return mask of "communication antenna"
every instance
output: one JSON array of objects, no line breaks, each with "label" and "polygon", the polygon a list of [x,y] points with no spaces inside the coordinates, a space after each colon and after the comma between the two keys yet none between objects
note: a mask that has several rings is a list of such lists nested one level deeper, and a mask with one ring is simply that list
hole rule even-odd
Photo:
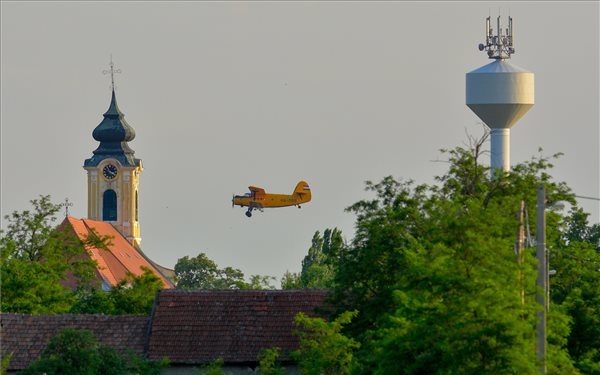
[{"label": "communication antenna", "polygon": [[110,73],[111,77],[111,90],[114,91],[115,87],[114,78],[114,74],[117,73],[121,73],[121,69],[114,69],[114,64],[112,60],[112,55],[111,53],[109,67],[110,65],[110,70],[103,70],[102,72],[103,74],[107,74]]},{"label": "communication antenna", "polygon": [[500,21],[500,16],[497,17],[497,27],[495,36],[494,31],[491,25],[491,18],[489,15],[486,19],[486,43],[479,44],[479,51],[487,51],[488,57],[491,59],[509,59],[512,54],[515,53],[513,42],[513,36],[512,17],[508,16],[508,26],[503,32]]}]

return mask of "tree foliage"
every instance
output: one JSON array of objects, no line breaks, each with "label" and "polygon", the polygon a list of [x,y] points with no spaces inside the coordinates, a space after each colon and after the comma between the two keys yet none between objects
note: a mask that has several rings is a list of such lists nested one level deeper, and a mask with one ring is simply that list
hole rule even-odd
[{"label": "tree foliage", "polygon": [[566,345],[570,356],[574,359],[576,366],[582,373],[600,375],[600,245],[598,241],[600,237],[600,226],[597,224],[590,226],[587,221],[587,215],[581,209],[575,208],[565,220],[566,229],[561,236],[555,236],[555,240],[550,244],[550,267],[557,272],[551,279],[551,312],[557,304],[570,318],[570,331]]},{"label": "tree foliage", "polygon": [[145,268],[142,274],[138,276],[128,273],[125,279],[121,280],[116,286],[107,291],[98,290],[97,288],[89,287],[78,288],[76,292],[77,299],[71,308],[69,313],[88,314],[95,314],[100,313],[108,315],[149,315],[153,307],[156,294],[163,286],[162,280],[158,277],[150,270]]},{"label": "tree foliage", "polygon": [[79,330],[72,328],[66,328],[50,339],[40,358],[19,374],[26,375],[37,375],[43,373],[49,375],[71,374],[86,375],[127,375],[134,373],[149,375],[158,375],[168,363],[166,360],[155,362],[148,361],[135,354],[124,355],[119,353],[113,348],[98,343],[92,332],[85,330]]},{"label": "tree foliage", "polygon": [[[376,183],[366,181],[366,190],[376,196],[372,199],[359,201],[346,209],[356,215],[356,237],[342,254],[336,266],[331,300],[339,308],[338,313],[357,310],[357,315],[343,331],[362,345],[356,353],[356,374],[487,374],[534,374],[540,369],[536,357],[536,311],[542,308],[536,302],[536,261],[534,248],[525,249],[519,262],[515,250],[519,220],[517,214],[522,201],[531,212],[535,210],[537,186],[545,186],[547,199],[551,201],[567,200],[576,206],[575,198],[566,184],[553,182],[546,170],[552,167],[550,158],[540,156],[514,167],[510,173],[492,172],[479,161],[487,134],[479,140],[471,139],[469,147],[443,151],[448,157],[449,168],[446,174],[437,177],[434,185],[416,184],[411,180],[397,180],[389,176]],[[572,340],[572,328],[592,324],[598,317],[592,295],[581,298],[587,303],[584,310],[570,290],[563,300],[573,302],[565,308],[554,308],[549,316],[548,353],[548,372],[560,374],[578,373],[573,361],[575,350],[567,348],[581,344]],[[547,212],[548,239],[558,239],[565,224],[557,212]],[[580,222],[573,222],[569,234],[571,242],[577,238],[595,238],[596,232],[587,230]],[[581,369],[596,360],[597,350],[585,351],[587,360]],[[586,318],[575,319],[567,315],[579,310]],[[597,266],[595,271],[589,268],[590,278],[598,278]],[[566,251],[571,255],[578,250],[571,247]],[[535,228],[535,218],[529,217],[530,224]],[[594,290],[587,284],[586,293]]]},{"label": "tree foliage", "polygon": [[[140,276],[129,275],[108,292],[99,290],[99,285],[93,281],[95,277],[96,263],[84,252],[87,245],[106,249],[111,239],[94,233],[81,240],[68,227],[55,226],[56,216],[62,205],[52,203],[49,195],[30,201],[34,209],[6,215],[7,229],[0,238],[0,269],[2,296],[0,301],[1,311],[34,314],[85,313],[121,314],[150,314],[156,293],[162,286],[162,281],[148,269]],[[74,279],[78,289],[73,290],[67,285],[67,281]]]},{"label": "tree foliage", "polygon": [[34,209],[4,216],[8,223],[6,232],[1,232],[0,243],[0,278],[2,291],[1,310],[8,312],[47,314],[67,312],[74,301],[75,296],[63,283],[69,277],[75,278],[79,284],[87,284],[94,275],[95,263],[85,256],[84,244],[87,239],[82,243],[72,232],[58,229],[53,225],[61,205],[52,203],[49,195],[30,201]]},{"label": "tree foliage", "polygon": [[318,317],[312,318],[303,313],[296,314],[295,324],[301,328],[295,332],[300,340],[299,349],[291,353],[293,357],[297,361],[303,375],[341,375],[350,373],[355,365],[354,351],[361,345],[353,339],[346,336],[341,332],[344,325],[349,323],[357,313],[346,311],[330,322]]},{"label": "tree foliage", "polygon": [[273,348],[268,348],[261,350],[258,356],[259,365],[257,369],[259,374],[264,375],[285,375],[285,368],[281,364],[279,360],[281,352],[281,348],[275,347]]},{"label": "tree foliage", "polygon": [[191,258],[188,256],[178,259],[174,269],[177,283],[177,288],[182,289],[240,289],[244,282],[244,274],[238,269],[234,269],[230,267],[223,269],[219,269],[216,263],[212,260],[208,258],[206,254],[201,253],[197,256]]},{"label": "tree foliage", "polygon": [[313,236],[310,247],[307,254],[302,261],[302,269],[300,273],[293,273],[288,271],[283,275],[281,285],[283,289],[296,289],[300,288],[309,289],[324,289],[333,287],[334,277],[339,260],[346,251],[346,245],[342,236],[342,232],[337,228],[332,229],[325,229],[322,236],[320,231],[316,231]]},{"label": "tree foliage", "polygon": [[174,270],[178,289],[274,289],[272,282],[276,279],[272,276],[252,275],[250,278],[250,282],[246,282],[244,274],[241,270],[230,267],[226,267],[222,269],[203,252],[194,257],[185,256],[177,260]]}]

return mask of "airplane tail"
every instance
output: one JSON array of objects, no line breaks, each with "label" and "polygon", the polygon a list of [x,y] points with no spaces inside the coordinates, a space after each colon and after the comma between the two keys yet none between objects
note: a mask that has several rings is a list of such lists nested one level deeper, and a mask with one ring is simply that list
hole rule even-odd
[{"label": "airplane tail", "polygon": [[311,191],[309,185],[304,181],[300,181],[296,186],[293,193],[299,195],[303,203],[309,202],[311,199]]}]

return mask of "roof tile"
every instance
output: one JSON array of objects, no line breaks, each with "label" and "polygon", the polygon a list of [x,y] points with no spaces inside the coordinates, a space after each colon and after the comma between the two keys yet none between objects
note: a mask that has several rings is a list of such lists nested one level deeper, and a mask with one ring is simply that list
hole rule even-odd
[{"label": "roof tile", "polygon": [[124,353],[131,349],[138,354],[143,354],[146,341],[146,337],[150,318],[146,316],[117,316],[95,315],[30,315],[22,314],[0,313],[0,327],[1,357],[13,353],[8,370],[21,370],[26,368],[41,355],[49,340],[64,328],[72,327],[78,329],[91,331],[99,342],[112,347]]},{"label": "roof tile", "polygon": [[270,290],[266,291],[248,290],[198,290],[194,291],[176,290],[163,290],[159,292],[153,316],[147,356],[151,359],[168,357],[172,363],[202,363],[221,358],[227,363],[255,362],[260,351],[267,348],[280,347],[283,359],[289,359],[289,352],[297,348],[299,340],[293,333],[296,328],[294,324],[294,316],[301,311],[315,317],[315,309],[324,306],[327,292],[323,290]]},{"label": "roof tile", "polygon": [[91,246],[87,247],[88,253],[92,259],[96,261],[98,265],[97,270],[104,281],[112,287],[122,280],[126,278],[128,271],[137,277],[143,274],[143,268],[148,268],[163,281],[164,288],[172,288],[173,284],[159,271],[157,267],[135,248],[113,225],[108,222],[85,219],[78,219],[68,216],[65,220],[73,229],[75,233],[81,240],[85,240],[86,237],[93,232],[100,237],[106,236],[110,238],[110,242],[107,246],[108,250]]}]

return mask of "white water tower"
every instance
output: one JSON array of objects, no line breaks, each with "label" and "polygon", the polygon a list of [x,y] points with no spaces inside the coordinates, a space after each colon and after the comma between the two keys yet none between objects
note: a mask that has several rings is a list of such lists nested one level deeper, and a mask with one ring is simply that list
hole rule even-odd
[{"label": "white water tower", "polygon": [[491,163],[492,175],[496,169],[501,168],[504,172],[508,172],[510,168],[510,129],[534,104],[534,74],[528,71],[511,64],[507,61],[515,51],[513,47],[512,17],[508,18],[508,27],[503,34],[498,15],[496,36],[490,25],[490,16],[486,20],[486,44],[479,44],[479,51],[486,50],[489,58],[494,60],[493,62],[466,74],[466,105],[490,128],[491,144]]}]

